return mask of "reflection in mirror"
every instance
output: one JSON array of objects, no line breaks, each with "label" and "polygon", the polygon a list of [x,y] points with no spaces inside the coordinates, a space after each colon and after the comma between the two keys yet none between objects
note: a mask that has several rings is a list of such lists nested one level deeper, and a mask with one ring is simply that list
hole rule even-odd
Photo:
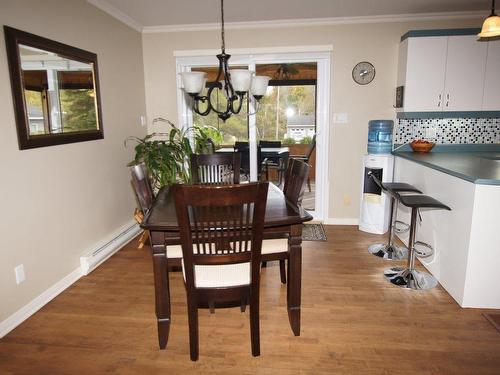
[{"label": "reflection in mirror", "polygon": [[62,133],[94,129],[98,129],[95,107],[95,93],[94,89],[92,65],[69,59],[47,51],[23,45],[19,45],[25,97],[30,135]]},{"label": "reflection in mirror", "polygon": [[20,149],[103,138],[102,127],[100,121],[97,70],[97,58],[95,54],[4,26],[17,120]]}]

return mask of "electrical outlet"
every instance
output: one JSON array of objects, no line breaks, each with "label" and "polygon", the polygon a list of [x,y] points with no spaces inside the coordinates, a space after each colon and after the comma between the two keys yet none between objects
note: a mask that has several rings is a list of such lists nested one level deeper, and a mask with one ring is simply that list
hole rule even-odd
[{"label": "electrical outlet", "polygon": [[351,205],[351,197],[349,195],[345,195],[343,199],[344,206],[346,206],[346,207]]},{"label": "electrical outlet", "polygon": [[16,279],[16,283],[19,284],[25,281],[25,273],[23,264],[21,264],[14,268],[14,270]]}]

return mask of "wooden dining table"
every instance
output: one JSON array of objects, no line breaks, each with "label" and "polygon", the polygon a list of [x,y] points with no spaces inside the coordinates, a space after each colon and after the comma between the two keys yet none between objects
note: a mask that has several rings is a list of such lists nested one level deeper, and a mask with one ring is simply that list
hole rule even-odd
[{"label": "wooden dining table", "polygon": [[[155,297],[155,303],[159,343],[160,349],[166,348],[171,322],[171,313],[169,283],[169,263],[180,264],[179,260],[167,258],[167,247],[180,244],[179,230],[176,215],[174,198],[168,187],[164,187],[158,193],[151,209],[141,224],[142,228],[150,231],[150,236],[154,275]],[[264,239],[288,237],[288,248],[289,254],[287,270],[288,274],[287,291],[287,306],[289,321],[294,335],[299,336],[300,332],[302,246],[302,223],[312,220],[312,216],[301,207],[297,206],[286,199],[282,191],[275,185],[270,182],[267,200],[264,227]]]}]

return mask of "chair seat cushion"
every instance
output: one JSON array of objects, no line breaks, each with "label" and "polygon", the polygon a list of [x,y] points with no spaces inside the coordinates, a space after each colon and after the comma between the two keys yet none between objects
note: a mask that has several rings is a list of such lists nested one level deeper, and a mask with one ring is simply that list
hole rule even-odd
[{"label": "chair seat cushion", "polygon": [[[228,287],[244,285],[250,285],[250,262],[246,262],[244,263],[222,265],[195,265],[195,288],[209,288]],[[184,262],[182,262],[182,268],[184,280],[185,278]]]},{"label": "chair seat cushion", "polygon": [[262,243],[262,249],[261,253],[264,254],[280,253],[287,252],[288,250],[288,239],[284,238],[280,239],[275,239],[263,240]]},{"label": "chair seat cushion", "polygon": [[400,195],[399,198],[401,203],[405,206],[415,208],[437,208],[442,209],[451,210],[451,208],[432,197],[424,195]]},{"label": "chair seat cushion", "polygon": [[182,253],[182,249],[181,245],[167,245],[167,258],[182,258],[183,254]]},{"label": "chair seat cushion", "polygon": [[390,191],[391,192],[411,192],[422,193],[421,191],[412,185],[406,183],[394,182],[385,182],[383,183],[382,184],[383,188]]}]

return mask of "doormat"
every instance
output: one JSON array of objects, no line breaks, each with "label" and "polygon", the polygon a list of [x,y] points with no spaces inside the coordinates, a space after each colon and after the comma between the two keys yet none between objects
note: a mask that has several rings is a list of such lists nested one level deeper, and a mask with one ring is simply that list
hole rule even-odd
[{"label": "doormat", "polygon": [[305,224],[303,225],[302,234],[302,240],[305,241],[327,241],[327,237],[324,228],[322,224]]},{"label": "doormat", "polygon": [[500,332],[500,314],[495,314],[483,313],[484,317],[496,328],[496,330]]}]

